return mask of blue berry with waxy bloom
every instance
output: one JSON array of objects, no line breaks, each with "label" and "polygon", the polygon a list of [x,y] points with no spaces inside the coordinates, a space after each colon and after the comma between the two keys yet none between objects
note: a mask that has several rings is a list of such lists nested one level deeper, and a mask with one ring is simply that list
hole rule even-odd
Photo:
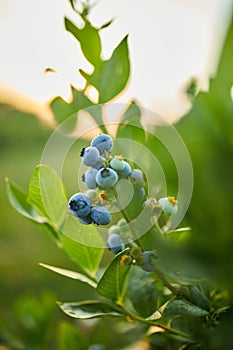
[{"label": "blue berry with waxy bloom", "polygon": [[82,156],[82,161],[84,165],[89,166],[93,166],[97,163],[100,156],[99,150],[95,147],[90,147],[92,146],[85,148],[83,148],[80,154],[81,158]]},{"label": "blue berry with waxy bloom", "polygon": [[96,177],[98,170],[93,168],[90,168],[83,174],[82,179],[85,183],[88,188],[91,189],[95,189],[97,187],[96,178]]},{"label": "blue berry with waxy bloom", "polygon": [[90,213],[88,216],[84,217],[78,217],[79,222],[86,225],[92,224],[93,222],[93,221]]},{"label": "blue berry with waxy bloom", "polygon": [[113,144],[113,140],[112,139],[109,135],[105,134],[101,134],[97,136],[91,141],[91,146],[94,147],[96,147],[99,151],[99,152],[102,156],[103,154],[111,152]]},{"label": "blue berry with waxy bloom", "polygon": [[142,187],[145,185],[144,175],[142,171],[138,169],[135,169],[131,171],[130,178],[134,185],[136,185]]},{"label": "blue berry with waxy bloom", "polygon": [[98,170],[104,167],[106,162],[106,159],[105,158],[100,156],[97,162],[93,165],[92,164],[92,168],[94,168]]},{"label": "blue berry with waxy bloom", "polygon": [[125,163],[123,161],[122,157],[114,157],[110,162],[110,164],[111,168],[112,168],[117,171],[120,171],[124,169],[125,165]]},{"label": "blue berry with waxy bloom", "polygon": [[111,251],[115,254],[117,254],[123,250],[125,249],[125,247],[120,236],[118,234],[114,233],[115,234],[111,234],[108,238],[107,245],[110,251]]},{"label": "blue berry with waxy bloom", "polygon": [[166,215],[169,215],[176,214],[178,209],[177,203],[179,202],[173,197],[171,196],[167,196],[169,197],[161,198],[158,200],[158,204],[161,206],[162,210]]},{"label": "blue berry with waxy bloom", "polygon": [[151,272],[155,270],[155,264],[158,259],[158,258],[157,254],[151,251],[146,251],[142,253],[142,255],[144,260],[142,264],[140,264],[141,267],[144,271]]},{"label": "blue berry with waxy bloom", "polygon": [[85,217],[89,215],[91,211],[91,208],[92,204],[91,199],[84,194],[82,193],[76,193],[69,199],[68,206],[70,210],[71,215],[78,217]]},{"label": "blue berry with waxy bloom", "polygon": [[115,170],[114,170],[110,168],[103,168],[98,171],[96,177],[96,181],[99,186],[105,188],[109,188],[114,186],[118,180],[118,176]]},{"label": "blue berry with waxy bloom", "polygon": [[118,175],[119,179],[127,179],[131,172],[131,168],[129,164],[130,163],[128,163],[125,161],[123,161],[124,167],[122,170],[118,171]]},{"label": "blue berry with waxy bloom", "polygon": [[91,212],[91,216],[94,223],[98,225],[107,225],[111,222],[112,218],[111,214],[110,213],[105,207],[99,206],[98,205],[93,207],[92,206]]}]

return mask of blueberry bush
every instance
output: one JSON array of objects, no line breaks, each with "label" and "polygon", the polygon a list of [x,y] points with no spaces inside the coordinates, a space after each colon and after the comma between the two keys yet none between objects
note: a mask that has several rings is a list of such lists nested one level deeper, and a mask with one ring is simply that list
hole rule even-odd
[{"label": "blueberry bush", "polygon": [[[72,99],[70,103],[57,96],[50,104],[58,125],[58,134],[64,134],[78,150],[72,159],[69,179],[79,166],[78,183],[72,187],[45,161],[37,166],[31,178],[27,194],[8,178],[6,184],[9,201],[17,212],[49,232],[59,249],[63,249],[77,265],[77,272],[43,263],[42,266],[60,275],[77,280],[77,290],[84,282],[92,291],[93,299],[58,302],[59,308],[67,315],[81,322],[85,320],[110,318],[114,320],[104,324],[108,328],[97,344],[90,344],[83,333],[68,323],[63,323],[59,329],[59,349],[107,349],[106,338],[113,325],[119,331],[118,342],[112,338],[111,349],[122,349],[142,340],[141,349],[231,349],[231,342],[224,343],[223,337],[226,320],[231,314],[231,287],[221,282],[218,272],[214,274],[203,258],[201,250],[196,243],[196,253],[190,249],[193,235],[191,227],[196,227],[196,217],[189,214],[183,219],[189,199],[177,184],[177,177],[173,175],[177,160],[172,161],[166,147],[167,137],[173,141],[169,125],[155,125],[156,133],[142,124],[143,109],[134,100],[127,104],[118,123],[107,123],[103,117],[106,106],[124,90],[130,75],[130,66],[127,35],[117,46],[108,60],[102,59],[101,31],[111,26],[111,21],[98,28],[94,27],[88,18],[91,8],[89,1],[81,2],[81,9],[76,7],[74,1],[70,0],[71,7],[83,21],[83,26],[79,27],[65,17],[65,28],[76,38],[86,59],[94,67],[91,73],[79,70],[86,82],[83,89],[72,88]],[[82,124],[82,111],[88,112],[96,126],[91,128],[92,138],[85,133],[77,138],[73,136],[77,121]],[[196,95],[195,84],[187,90],[193,101],[193,111],[204,111],[206,95],[200,94]],[[146,157],[149,153],[159,158],[166,173],[167,184],[165,189],[160,176],[150,172],[152,168],[159,168]],[[98,101],[94,102],[88,94],[90,86],[98,92]],[[182,119],[177,125],[178,132],[186,134],[186,130]],[[183,168],[184,177],[188,176],[187,169]],[[217,204],[205,201],[205,206]],[[114,124],[114,132],[109,128]],[[210,252],[211,243],[206,249]],[[192,188],[192,181],[187,183]],[[56,163],[56,148],[54,155]],[[181,222],[181,227],[176,227]]]}]

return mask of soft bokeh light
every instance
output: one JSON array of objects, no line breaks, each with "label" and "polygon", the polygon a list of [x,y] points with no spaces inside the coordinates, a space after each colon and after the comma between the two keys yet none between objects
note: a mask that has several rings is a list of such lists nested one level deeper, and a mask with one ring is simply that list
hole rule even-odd
[{"label": "soft bokeh light", "polygon": [[[167,0],[153,1],[107,0],[101,0],[94,8],[90,17],[97,27],[114,17],[112,26],[102,31],[103,47],[103,57],[109,57],[113,49],[128,32],[132,68],[131,79],[125,94],[119,98],[119,102],[127,102],[130,98],[135,97],[145,106],[167,116],[172,119],[181,113],[186,106],[179,92],[182,85],[192,76],[198,77],[201,88],[208,88],[208,77],[214,73],[229,20],[232,4],[232,0],[194,0],[185,1],[181,0],[171,1]],[[39,102],[44,102],[59,94],[67,99],[70,94],[69,84],[79,87],[83,85],[83,79],[76,71],[81,67],[87,70],[93,69],[82,56],[80,49],[72,36],[64,30],[63,19],[65,14],[77,23],[81,24],[81,20],[73,12],[67,0],[42,0],[38,2],[29,0],[11,0],[0,3],[0,31],[1,49],[0,82],[18,91]],[[54,70],[45,72],[46,68]]]}]

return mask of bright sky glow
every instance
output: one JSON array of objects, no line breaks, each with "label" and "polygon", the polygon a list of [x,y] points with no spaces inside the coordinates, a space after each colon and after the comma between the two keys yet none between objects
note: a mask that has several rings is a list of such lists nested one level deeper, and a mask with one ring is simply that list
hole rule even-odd
[{"label": "bright sky glow", "polygon": [[[145,107],[169,113],[177,108],[177,92],[186,81],[192,76],[198,77],[202,86],[206,86],[209,75],[213,74],[226,30],[232,6],[232,0],[138,0],[100,0],[93,10],[91,17],[95,25],[100,25],[112,18],[116,18],[111,27],[102,31],[103,47],[103,56],[108,58],[113,49],[128,32],[132,70],[131,78],[126,93],[120,98],[119,102],[126,102],[131,98],[136,97]],[[44,102],[56,95],[61,95],[65,98],[69,97],[69,83],[79,87],[83,84],[83,80],[77,73],[77,68],[92,69],[83,57],[75,39],[65,31],[63,24],[64,14],[79,24],[79,18],[73,13],[67,0],[8,0],[0,2],[0,40],[1,44],[0,63],[0,84],[4,84],[23,93],[39,102]],[[44,73],[45,67],[52,67],[57,73]]]}]

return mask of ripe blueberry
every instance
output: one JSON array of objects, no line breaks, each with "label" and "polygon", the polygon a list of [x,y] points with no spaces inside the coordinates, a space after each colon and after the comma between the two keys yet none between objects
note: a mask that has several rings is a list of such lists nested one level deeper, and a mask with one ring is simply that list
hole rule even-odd
[{"label": "ripe blueberry", "polygon": [[80,155],[82,158],[83,164],[87,166],[93,166],[97,163],[100,156],[99,150],[95,147],[90,147],[84,148],[82,150],[80,154]]},{"label": "ripe blueberry", "polygon": [[93,165],[92,164],[92,168],[94,168],[98,170],[104,167],[105,165],[106,160],[105,158],[100,156],[97,162]]},{"label": "ripe blueberry", "polygon": [[130,178],[135,185],[142,187],[145,185],[144,175],[142,171],[138,169],[135,169],[131,171]]},{"label": "ripe blueberry", "polygon": [[110,213],[105,207],[99,206],[94,206],[91,210],[91,215],[93,222],[97,224],[98,225],[107,225],[111,222],[112,218]]},{"label": "ripe blueberry", "polygon": [[107,152],[107,153],[111,152],[112,147],[113,145],[113,141],[111,137],[109,135],[105,134],[100,134],[92,140],[91,145],[92,147],[96,147],[101,155]]},{"label": "ripe blueberry", "polygon": [[84,173],[82,178],[86,185],[89,189],[95,189],[97,186],[96,181],[96,177],[98,170],[93,168],[90,168]]},{"label": "ripe blueberry", "polygon": [[71,215],[78,217],[85,217],[89,215],[91,211],[92,202],[91,201],[85,194],[81,193],[76,193],[69,199],[68,206],[70,210]]},{"label": "ripe blueberry", "polygon": [[107,245],[110,251],[111,251],[115,254],[117,254],[123,250],[124,250],[125,247],[120,236],[118,234],[114,233],[108,237]]},{"label": "ripe blueberry", "polygon": [[127,176],[129,176],[131,172],[131,168],[129,164],[125,161],[123,161],[124,165],[124,168],[122,170],[118,171],[119,180],[120,179],[125,179],[129,177]]},{"label": "ripe blueberry", "polygon": [[88,225],[92,223],[93,221],[91,215],[89,214],[88,216],[84,217],[78,217],[79,222],[83,224]]},{"label": "ripe blueberry", "polygon": [[104,188],[108,188],[113,187],[116,183],[118,179],[118,176],[114,169],[108,168],[103,168],[98,171],[96,177],[96,181],[99,186]]}]

